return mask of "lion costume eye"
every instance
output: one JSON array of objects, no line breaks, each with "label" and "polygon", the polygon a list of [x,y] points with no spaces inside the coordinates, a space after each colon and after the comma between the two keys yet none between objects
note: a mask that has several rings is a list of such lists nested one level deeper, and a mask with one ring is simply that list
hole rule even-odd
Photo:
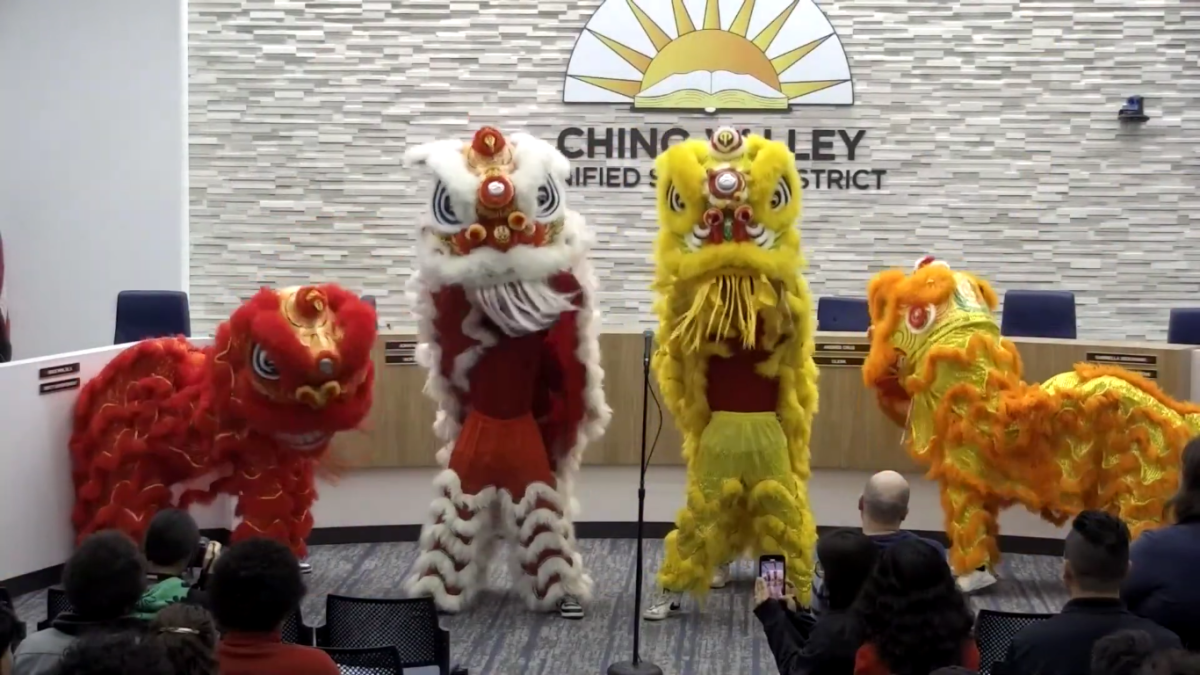
[{"label": "lion costume eye", "polygon": [[432,201],[432,210],[436,228],[451,233],[455,233],[462,229],[463,223],[454,208],[450,192],[442,182],[438,181],[435,186]]},{"label": "lion costume eye", "polygon": [[548,180],[539,187],[537,195],[537,207],[536,218],[540,221],[546,221],[550,220],[557,215],[561,205],[561,196],[558,187],[552,179],[546,179]]},{"label": "lion costume eye", "polygon": [[932,326],[936,319],[937,311],[934,305],[930,304],[923,306],[914,306],[907,308],[905,316],[906,324],[910,332],[917,334],[925,333]]},{"label": "lion costume eye", "polygon": [[280,374],[274,362],[267,354],[266,350],[258,344],[254,344],[252,348],[251,359],[251,365],[254,373],[259,377],[265,380],[276,380],[280,379]]},{"label": "lion costume eye", "polygon": [[772,195],[770,205],[771,209],[776,210],[780,209],[788,205],[792,198],[792,191],[790,186],[785,178],[781,177],[778,182]]},{"label": "lion costume eye", "polygon": [[677,213],[682,213],[685,209],[685,205],[681,196],[676,189],[674,185],[670,185],[667,189],[667,200],[671,210]]}]

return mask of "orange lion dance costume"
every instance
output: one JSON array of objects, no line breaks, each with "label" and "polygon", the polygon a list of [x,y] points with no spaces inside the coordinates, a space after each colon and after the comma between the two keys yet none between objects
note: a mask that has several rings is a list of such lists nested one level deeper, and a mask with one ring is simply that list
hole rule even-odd
[{"label": "orange lion dance costume", "polygon": [[1074,369],[1036,385],[1022,381],[1022,363],[1015,346],[1001,336],[993,314],[998,297],[985,281],[927,257],[910,276],[898,270],[882,272],[869,283],[868,298],[872,323],[869,354],[863,368],[865,384],[875,389],[883,411],[906,429],[907,450],[940,485],[952,566],[963,589],[974,590],[995,582],[989,570],[998,562],[998,513],[1017,503],[1059,526],[1084,509],[1105,509],[1124,519],[1134,536],[1159,525],[1165,503],[1177,487],[1182,447],[1200,431],[1200,407],[1172,400],[1146,378],[1117,367],[1077,364]]},{"label": "orange lion dance costume", "polygon": [[463,610],[486,581],[495,543],[502,537],[512,542],[512,576],[528,607],[539,612],[556,609],[566,618],[581,618],[593,585],[575,545],[571,488],[585,445],[601,435],[610,415],[602,389],[594,277],[585,255],[589,239],[582,216],[566,207],[565,186],[570,164],[552,145],[523,134],[504,136],[493,128],[482,128],[469,143],[439,140],[410,150],[407,158],[436,174],[430,209],[419,234],[418,271],[413,280],[419,324],[418,360],[429,372],[426,390],[439,406],[435,430],[446,445],[437,453],[444,470],[435,480],[436,497],[420,540],[421,552],[407,586],[412,594],[432,596],[444,612]]},{"label": "orange lion dance costume", "polygon": [[[370,356],[376,335],[375,310],[345,289],[326,285],[260,291],[218,328],[214,345],[200,349],[181,337],[145,340],[123,351],[83,388],[75,406],[74,429],[70,442],[76,498],[72,519],[79,538],[98,530],[116,528],[139,540],[158,509],[210,502],[220,493],[237,496],[236,514],[242,519],[231,535],[234,541],[264,535],[286,542],[300,558],[306,554],[305,540],[314,525],[310,509],[317,497],[313,478],[334,433],[357,427],[370,410],[374,372]],[[195,485],[211,477],[206,489]]]}]

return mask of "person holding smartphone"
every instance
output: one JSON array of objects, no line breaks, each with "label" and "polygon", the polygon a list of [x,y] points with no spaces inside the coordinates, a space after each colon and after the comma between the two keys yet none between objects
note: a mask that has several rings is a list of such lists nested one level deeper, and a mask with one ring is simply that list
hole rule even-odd
[{"label": "person holding smartphone", "polygon": [[854,672],[855,656],[862,641],[858,626],[850,610],[861,588],[873,569],[880,550],[870,537],[854,530],[838,530],[821,536],[817,545],[818,558],[825,564],[817,572],[823,576],[827,607],[819,617],[797,604],[795,588],[785,583],[780,593],[764,574],[755,582],[755,614],[761,623],[781,675],[850,675]]},{"label": "person holding smartphone", "polygon": [[[183,602],[208,608],[208,595],[203,589],[209,570],[221,551],[220,543],[204,541],[194,520],[186,511],[175,509],[163,509],[153,517],[147,530],[142,547],[146,561],[149,586],[135,608],[135,615],[146,620],[152,619],[162,609],[174,603]],[[194,586],[184,578],[191,567],[199,567],[200,573]]]}]

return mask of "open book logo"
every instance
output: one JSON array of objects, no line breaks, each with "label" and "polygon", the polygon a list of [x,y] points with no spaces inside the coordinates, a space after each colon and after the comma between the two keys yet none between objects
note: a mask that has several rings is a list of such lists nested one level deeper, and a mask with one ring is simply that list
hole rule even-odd
[{"label": "open book logo", "polygon": [[832,25],[812,0],[604,0],[587,24],[572,51],[564,87],[564,103],[632,102],[637,109],[734,110],[786,110],[793,105],[853,105],[853,87],[848,60]]}]

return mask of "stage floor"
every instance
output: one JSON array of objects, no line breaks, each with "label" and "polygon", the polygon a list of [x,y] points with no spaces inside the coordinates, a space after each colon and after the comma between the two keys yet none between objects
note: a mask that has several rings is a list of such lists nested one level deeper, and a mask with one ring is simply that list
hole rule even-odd
[{"label": "stage floor", "polygon": [[[588,568],[596,584],[596,599],[585,619],[575,622],[528,613],[516,597],[506,597],[501,589],[482,595],[470,611],[443,619],[443,626],[451,631],[453,658],[476,675],[601,675],[611,661],[629,658],[632,619],[634,540],[582,540],[580,544]],[[752,564],[748,560],[736,567],[732,584],[711,594],[702,611],[689,600],[682,615],[657,623],[643,622],[642,655],[662,667],[666,675],[774,675],[777,671],[758,622],[751,613]],[[316,569],[308,579],[310,592],[303,606],[306,623],[319,624],[323,621],[324,595],[330,593],[366,597],[400,597],[402,583],[417,555],[415,542],[312,547],[309,559]],[[1000,567],[1001,582],[972,600],[975,607],[1027,612],[1058,611],[1068,598],[1059,580],[1061,558],[1050,556],[1009,555]],[[31,625],[45,617],[44,592],[18,597],[17,613]],[[646,541],[646,586],[649,591],[662,550],[662,540]],[[507,565],[495,564],[491,586],[502,589],[506,585]]]}]

